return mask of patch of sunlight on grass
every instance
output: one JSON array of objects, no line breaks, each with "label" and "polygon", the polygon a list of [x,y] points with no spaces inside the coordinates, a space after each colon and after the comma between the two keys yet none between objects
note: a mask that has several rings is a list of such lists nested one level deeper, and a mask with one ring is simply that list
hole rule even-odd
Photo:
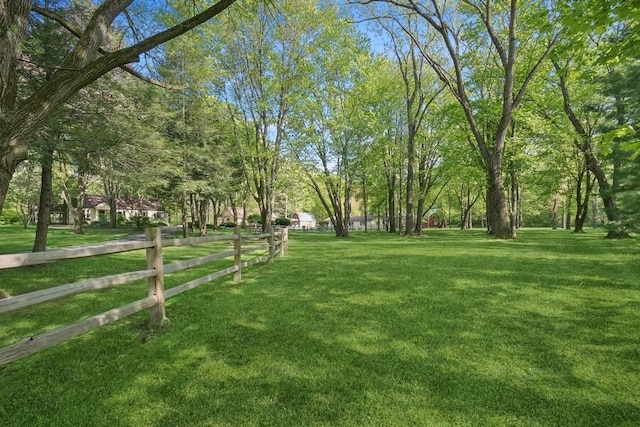
[{"label": "patch of sunlight on grass", "polygon": [[394,305],[402,302],[403,296],[396,291],[374,291],[364,294],[352,294],[345,297],[346,302],[353,304],[368,306]]},{"label": "patch of sunlight on grass", "polygon": [[[323,233],[292,234],[289,253],[273,265],[246,269],[240,285],[225,279],[189,291],[167,302],[168,325],[157,332],[142,328],[146,313],[113,324],[0,369],[0,419],[10,425],[70,425],[81,419],[88,425],[153,425],[190,426],[219,425],[435,425],[640,425],[640,340],[640,290],[637,284],[638,241],[609,242],[597,237],[525,229],[515,241],[495,241],[480,231],[428,230],[425,238],[407,239],[381,233],[338,239]],[[147,295],[145,283],[121,289],[57,301],[49,307],[0,318],[3,330],[15,335],[13,328],[42,329]],[[31,269],[1,277],[2,286],[13,290],[47,287],[53,276],[71,278],[74,268],[108,272],[119,265],[139,265],[143,258],[122,256],[108,261]],[[171,285],[205,274],[215,267],[208,265],[187,274],[172,276]],[[166,253],[169,258],[182,259],[199,252],[184,248]]]},{"label": "patch of sunlight on grass", "polygon": [[233,324],[247,328],[256,329],[254,330],[262,331],[266,330],[266,326],[264,323],[260,323],[255,321],[251,322],[252,321],[237,321]]},{"label": "patch of sunlight on grass", "polygon": [[384,353],[386,350],[386,344],[389,338],[380,331],[370,330],[357,330],[347,334],[342,334],[335,336],[334,343],[342,346],[348,349],[359,352],[359,353],[371,355]]}]

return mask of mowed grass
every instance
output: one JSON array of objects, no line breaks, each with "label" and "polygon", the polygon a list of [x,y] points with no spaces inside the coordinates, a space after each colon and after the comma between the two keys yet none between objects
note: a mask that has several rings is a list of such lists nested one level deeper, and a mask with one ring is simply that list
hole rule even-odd
[{"label": "mowed grass", "polygon": [[[289,253],[272,265],[261,265],[245,271],[241,285],[224,278],[167,301],[168,326],[150,332],[144,312],[0,368],[0,425],[185,426],[234,425],[294,426],[501,425],[534,425],[583,426],[640,425],[640,244],[635,240],[608,241],[597,231],[579,235],[563,231],[522,230],[515,241],[497,241],[478,231],[429,230],[425,237],[408,239],[379,233],[355,234],[350,239],[337,239],[328,234],[292,233]],[[107,309],[146,296],[144,284],[87,294],[0,316],[0,345],[16,341],[33,332],[63,324],[62,316],[87,316],[86,307]],[[81,269],[70,261],[63,269],[48,271],[54,264],[34,269],[0,271],[0,288],[17,291],[46,285],[54,275],[84,274],[84,268],[99,272],[143,264],[143,254],[131,253],[106,261],[81,260],[87,264]],[[167,253],[168,258],[187,257],[188,253]]]}]

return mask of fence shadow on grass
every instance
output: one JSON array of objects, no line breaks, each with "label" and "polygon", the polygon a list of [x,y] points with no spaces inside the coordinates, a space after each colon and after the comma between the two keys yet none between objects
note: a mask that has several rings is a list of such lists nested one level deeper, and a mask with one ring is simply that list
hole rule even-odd
[{"label": "fence shadow on grass", "polygon": [[[170,327],[142,340],[141,316],[108,326],[0,370],[2,385],[13,386],[12,392],[0,391],[0,419],[25,421],[32,425],[51,425],[81,419],[92,425],[454,425],[633,425],[640,422],[637,367],[640,359],[637,331],[640,325],[639,290],[631,284],[630,270],[613,272],[609,277],[594,265],[596,252],[583,259],[551,259],[545,244],[497,244],[479,237],[463,245],[437,236],[418,239],[353,238],[338,244],[323,237],[302,237],[275,270],[262,266],[245,276],[245,283],[238,287],[228,282],[196,290],[169,301]],[[366,246],[371,241],[378,241],[375,250]]]}]

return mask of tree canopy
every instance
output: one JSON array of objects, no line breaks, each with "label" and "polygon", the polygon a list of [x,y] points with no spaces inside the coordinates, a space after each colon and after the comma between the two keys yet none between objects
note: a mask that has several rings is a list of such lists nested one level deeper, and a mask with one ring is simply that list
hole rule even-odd
[{"label": "tree canopy", "polygon": [[106,0],[96,3],[80,0],[0,1],[0,214],[7,203],[16,210],[34,194],[12,188],[40,173],[39,223],[44,223],[55,192],[77,208],[76,226],[82,230],[81,198],[90,191],[104,194],[111,202],[109,224],[118,226],[115,200],[121,197],[160,198],[186,233],[196,228],[203,234],[231,212],[236,222],[256,211],[266,231],[274,219],[300,210],[325,218],[338,236],[347,236],[354,216],[371,217],[387,231],[413,235],[430,225],[482,226],[499,238],[515,238],[518,228],[529,224],[582,230],[589,224],[606,226],[609,237],[620,237],[637,228],[639,137],[638,69],[639,8],[632,1],[494,1],[486,0],[364,0],[349,4],[307,0],[247,1],[220,0],[213,2]]}]

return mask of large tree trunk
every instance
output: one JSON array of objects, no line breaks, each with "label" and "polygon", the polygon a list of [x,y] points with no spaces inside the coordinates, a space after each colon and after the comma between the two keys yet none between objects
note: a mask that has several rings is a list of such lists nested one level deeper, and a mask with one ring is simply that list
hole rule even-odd
[{"label": "large tree trunk", "polygon": [[517,172],[515,169],[515,165],[510,160],[509,164],[510,182],[510,190],[511,195],[510,200],[510,220],[511,232],[514,237],[516,235],[516,231],[519,226],[519,217],[520,195],[520,191]]},{"label": "large tree trunk", "polygon": [[117,226],[117,197],[115,193],[109,193],[108,196],[108,201],[110,209],[109,216],[110,229],[111,228],[116,228]]},{"label": "large tree trunk", "polygon": [[11,179],[18,165],[27,158],[27,150],[23,140],[19,140],[7,130],[12,120],[10,116],[14,109],[18,94],[17,60],[23,40],[27,35],[28,20],[31,4],[29,0],[0,0],[0,215],[4,204]]},{"label": "large tree trunk", "polygon": [[260,208],[261,224],[261,232],[264,233],[268,233],[270,221],[268,209],[266,205],[264,205]]},{"label": "large tree trunk", "polygon": [[507,202],[501,168],[500,159],[498,159],[492,163],[492,167],[489,171],[488,202],[488,219],[491,225],[490,231],[496,238],[503,239],[515,238],[515,230],[512,230],[509,218],[509,214],[507,206]]},{"label": "large tree trunk", "polygon": [[242,222],[241,226],[244,227],[246,227],[246,221],[248,209],[247,204],[246,198],[243,202],[242,209],[243,214],[242,215]]},{"label": "large tree trunk", "polygon": [[406,190],[406,194],[405,233],[404,231],[405,236],[412,236],[414,233],[415,224],[414,209],[414,169],[415,147],[415,135],[410,134],[407,149],[407,167]]},{"label": "large tree trunk", "polygon": [[200,236],[207,236],[207,213],[209,205],[208,199],[204,198],[198,200],[197,203],[198,218],[199,224]]},{"label": "large tree trunk", "polygon": [[[118,184],[109,178],[103,175],[103,184],[104,190],[108,200],[109,208],[109,224],[110,228],[117,228],[117,208],[118,208],[117,204],[119,193]],[[104,165],[101,167],[104,168]],[[105,173],[103,170],[103,174]]]},{"label": "large tree trunk", "polygon": [[37,223],[36,232],[32,252],[42,252],[46,250],[47,237],[50,219],[52,204],[53,188],[53,158],[54,148],[52,143],[46,143],[42,150],[41,169],[41,183]]},{"label": "large tree trunk", "polygon": [[80,205],[79,207],[74,208],[73,212],[74,228],[74,234],[84,234],[83,228],[84,216],[84,211],[82,207],[81,207],[82,202],[82,198],[78,196],[77,201]]},{"label": "large tree trunk", "polygon": [[627,231],[618,228],[619,219],[619,214],[614,191],[605,174],[594,155],[591,149],[584,154],[587,158],[587,164],[590,170],[594,175],[598,183],[599,193],[603,202],[608,222],[614,227],[608,231],[607,238],[625,238],[630,236]]}]

